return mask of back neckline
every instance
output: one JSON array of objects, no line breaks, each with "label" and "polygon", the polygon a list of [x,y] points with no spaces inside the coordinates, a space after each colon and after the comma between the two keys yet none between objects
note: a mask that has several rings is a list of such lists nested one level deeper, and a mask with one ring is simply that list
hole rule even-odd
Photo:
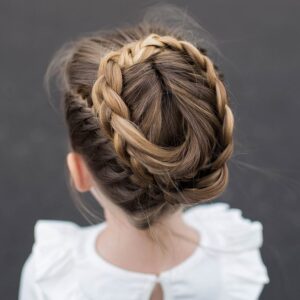
[{"label": "back neckline", "polygon": [[203,244],[206,244],[207,237],[204,230],[195,225],[192,218],[190,218],[190,213],[188,214],[184,211],[183,216],[184,221],[195,230],[197,231],[199,238],[199,243],[191,255],[190,255],[182,261],[171,268],[161,272],[159,275],[152,273],[143,272],[139,272],[123,268],[116,265],[103,258],[97,251],[96,244],[97,237],[100,232],[106,227],[106,221],[96,225],[94,229],[91,233],[87,243],[89,257],[92,261],[92,263],[98,265],[106,270],[118,275],[127,277],[130,276],[136,278],[145,278],[157,281],[162,278],[176,273],[180,273],[189,268],[191,268],[197,264],[202,259],[204,255],[204,251]]}]

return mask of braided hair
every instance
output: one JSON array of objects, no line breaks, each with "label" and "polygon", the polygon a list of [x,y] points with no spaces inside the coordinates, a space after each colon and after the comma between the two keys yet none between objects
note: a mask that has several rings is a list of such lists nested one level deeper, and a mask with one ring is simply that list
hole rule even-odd
[{"label": "braided hair", "polygon": [[82,155],[96,181],[112,202],[124,210],[133,224],[139,229],[147,229],[164,215],[186,207],[214,199],[223,193],[227,186],[229,177],[227,163],[233,152],[233,136],[234,120],[223,78],[217,67],[208,56],[206,50],[187,41],[168,28],[155,24],[141,23],[133,27],[119,29],[79,39],[60,56],[60,65],[64,78],[64,101],[65,113],[72,149]]}]

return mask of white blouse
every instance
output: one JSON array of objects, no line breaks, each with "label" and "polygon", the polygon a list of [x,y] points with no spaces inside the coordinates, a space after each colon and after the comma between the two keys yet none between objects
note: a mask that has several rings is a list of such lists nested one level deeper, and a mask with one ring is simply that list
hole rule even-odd
[{"label": "white blouse", "polygon": [[35,227],[35,242],[31,253],[24,265],[21,276],[19,295],[19,300],[145,300],[149,300],[155,284],[159,282],[163,290],[164,300],[253,300],[258,298],[265,284],[269,282],[267,270],[261,258],[260,249],[263,239],[261,222],[251,221],[243,217],[240,210],[231,208],[226,203],[210,203],[196,206],[184,212],[184,220],[198,231],[201,237],[201,242],[196,251],[184,261],[171,269],[163,272],[158,276],[148,273],[141,273],[123,269],[101,258],[96,251],[95,243],[97,235],[106,225],[106,221],[100,224],[81,227],[69,221],[39,220]]}]

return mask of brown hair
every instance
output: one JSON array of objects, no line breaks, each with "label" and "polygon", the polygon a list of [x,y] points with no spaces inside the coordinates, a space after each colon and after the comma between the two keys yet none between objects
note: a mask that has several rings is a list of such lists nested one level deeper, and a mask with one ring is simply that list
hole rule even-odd
[{"label": "brown hair", "polygon": [[82,155],[95,180],[111,201],[125,211],[131,221],[137,228],[147,229],[165,215],[183,207],[187,207],[214,199],[224,191],[228,183],[228,171],[227,162],[233,151],[233,127],[234,121],[222,75],[207,53],[203,46],[194,44],[185,39],[175,30],[164,25],[144,21],[136,25],[104,31],[82,37],[58,52],[50,64],[47,74],[48,80],[54,73],[54,66],[58,66],[62,75],[65,119],[67,124],[72,149]]}]

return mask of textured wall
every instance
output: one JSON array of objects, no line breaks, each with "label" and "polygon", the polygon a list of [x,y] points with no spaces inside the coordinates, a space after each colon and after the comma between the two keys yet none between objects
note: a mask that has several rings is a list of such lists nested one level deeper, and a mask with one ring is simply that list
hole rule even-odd
[{"label": "textured wall", "polygon": [[[237,140],[236,152],[230,165],[231,177],[229,188],[220,200],[242,209],[245,216],[263,222],[265,239],[262,253],[272,282],[264,289],[261,299],[300,299],[299,280],[300,273],[299,214],[300,145],[298,132],[300,104],[299,98],[300,2],[295,0],[235,1],[198,1],[172,1],[187,9],[214,36],[223,55],[219,62],[225,74],[236,116]],[[158,1],[118,1],[114,0],[106,1],[11,1],[0,2],[1,64],[0,75],[1,113],[0,124],[1,160],[0,177],[1,181],[0,235],[1,239],[0,256],[1,272],[0,289],[4,299],[16,299],[21,268],[31,249],[33,238],[33,227],[36,220],[41,218],[70,220],[83,224],[88,224],[77,211],[68,193],[65,173],[66,133],[60,113],[51,107],[42,85],[42,78],[51,55],[63,42],[82,33],[135,21],[145,7]]]}]

